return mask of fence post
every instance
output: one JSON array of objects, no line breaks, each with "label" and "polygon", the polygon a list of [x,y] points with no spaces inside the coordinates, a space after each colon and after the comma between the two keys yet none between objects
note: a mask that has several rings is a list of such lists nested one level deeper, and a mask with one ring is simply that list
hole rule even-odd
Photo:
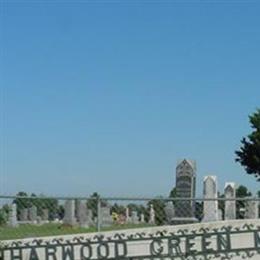
[{"label": "fence post", "polygon": [[97,232],[100,232],[101,228],[101,209],[100,211],[101,207],[101,200],[99,196],[97,198]]}]

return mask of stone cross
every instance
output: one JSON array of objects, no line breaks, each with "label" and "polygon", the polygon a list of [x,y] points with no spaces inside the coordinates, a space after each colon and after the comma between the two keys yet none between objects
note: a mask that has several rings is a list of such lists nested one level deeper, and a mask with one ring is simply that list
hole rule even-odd
[{"label": "stone cross", "polygon": [[150,217],[149,215],[150,219],[149,217],[149,223],[151,224],[155,224],[155,212],[153,206],[153,204],[151,204],[150,207]]},{"label": "stone cross", "polygon": [[65,214],[63,219],[63,223],[67,225],[74,226],[76,224],[75,211],[75,201],[73,200],[67,200],[65,203]]},{"label": "stone cross", "polygon": [[258,219],[259,217],[259,204],[258,200],[248,200],[247,202],[246,200],[245,207],[245,218],[248,219]]},{"label": "stone cross", "polygon": [[[215,176],[206,176],[204,179],[203,183],[204,191],[203,212],[203,222],[207,222],[216,221],[218,220],[218,202],[217,197],[218,199],[217,188],[217,177]],[[212,199],[217,199],[215,200],[210,200]]]},{"label": "stone cross", "polygon": [[17,217],[17,206],[14,202],[10,207],[10,210],[8,218],[8,225],[11,227],[16,227],[18,226]]},{"label": "stone cross", "polygon": [[231,199],[235,199],[236,198],[235,183],[231,182],[225,184],[224,192],[225,196],[225,204],[225,220],[231,220],[236,219],[236,201]]}]

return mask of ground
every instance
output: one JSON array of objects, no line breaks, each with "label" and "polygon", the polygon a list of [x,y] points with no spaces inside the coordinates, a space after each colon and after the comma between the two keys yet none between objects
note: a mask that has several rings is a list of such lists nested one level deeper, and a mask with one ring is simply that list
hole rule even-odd
[{"label": "ground", "polygon": [[[75,234],[83,233],[96,232],[96,227],[85,228],[75,227],[63,226],[60,224],[45,224],[40,226],[27,224],[23,224],[25,225],[20,225],[19,227],[15,228],[4,226],[0,227],[0,241],[2,240],[15,239],[35,237],[52,236],[56,235]],[[151,226],[152,225],[146,224],[140,224],[136,225],[132,224],[127,224],[125,225],[112,225],[111,227],[103,228],[102,227],[102,231],[118,230],[123,229],[139,228]]]}]

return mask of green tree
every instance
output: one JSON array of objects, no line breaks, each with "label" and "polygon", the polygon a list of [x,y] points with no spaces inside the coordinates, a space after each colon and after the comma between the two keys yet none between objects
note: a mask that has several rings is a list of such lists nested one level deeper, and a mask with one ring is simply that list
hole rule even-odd
[{"label": "green tree", "polygon": [[248,189],[248,188],[242,185],[240,185],[236,190],[236,197],[239,198],[249,197],[253,195],[252,194]]},{"label": "green tree", "polygon": [[[177,197],[177,192],[176,187],[173,187],[171,191],[170,190],[169,198],[173,198],[173,199]],[[173,200],[172,202],[175,207],[176,204],[176,200]]]},{"label": "green tree", "polygon": [[111,207],[111,211],[119,215],[124,215],[125,213],[125,207],[116,203]]},{"label": "green tree", "polygon": [[224,200],[221,200],[225,198],[225,196],[222,192],[221,194],[218,190],[218,197],[220,200],[218,202],[218,209],[220,209],[222,214],[222,217],[224,217],[225,202]]},{"label": "green tree", "polygon": [[100,200],[100,206],[103,207],[107,206],[108,205],[107,201],[103,200],[97,192],[94,192],[90,197],[88,201],[87,202],[87,208],[91,210],[92,210],[93,218],[93,220],[96,216],[97,217],[98,200]]},{"label": "green tree", "polygon": [[45,198],[42,194],[40,197],[36,197],[32,199],[31,204],[35,205],[37,207],[37,211],[39,216],[43,216],[43,209],[48,209],[49,215],[49,219],[52,220],[59,217],[59,204],[57,199],[51,198]]},{"label": "green tree", "polygon": [[254,175],[257,179],[259,182],[260,180],[260,109],[257,109],[257,111],[248,117],[252,128],[253,130],[247,137],[243,137],[241,141],[242,144],[239,151],[235,151],[237,158],[236,156],[236,161],[240,163],[245,169],[248,174]]},{"label": "green tree", "polygon": [[30,206],[30,201],[26,192],[21,191],[17,193],[16,198],[15,200],[14,198],[13,204],[14,202],[17,206],[17,213],[19,217],[21,213],[21,210],[25,208],[29,208],[31,205]]},{"label": "green tree", "polygon": [[1,208],[0,210],[0,226],[2,226],[6,224],[6,220],[7,220],[5,213]]},{"label": "green tree", "polygon": [[176,186],[175,188],[174,186],[170,192],[169,197],[172,198],[176,198],[177,196]]},{"label": "green tree", "polygon": [[8,216],[10,209],[8,205],[6,203],[0,210],[0,226],[5,225],[7,222]]}]

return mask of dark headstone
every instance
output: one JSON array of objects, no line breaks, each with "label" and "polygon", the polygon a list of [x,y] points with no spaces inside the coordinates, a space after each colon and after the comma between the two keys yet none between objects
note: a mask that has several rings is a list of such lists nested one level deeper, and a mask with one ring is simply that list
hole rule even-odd
[{"label": "dark headstone", "polygon": [[196,162],[184,159],[177,165],[176,170],[176,197],[181,199],[176,201],[175,208],[175,215],[173,220],[173,224],[184,224],[188,223],[197,222],[195,215],[195,207],[196,203],[193,199],[195,198],[196,186]]}]

